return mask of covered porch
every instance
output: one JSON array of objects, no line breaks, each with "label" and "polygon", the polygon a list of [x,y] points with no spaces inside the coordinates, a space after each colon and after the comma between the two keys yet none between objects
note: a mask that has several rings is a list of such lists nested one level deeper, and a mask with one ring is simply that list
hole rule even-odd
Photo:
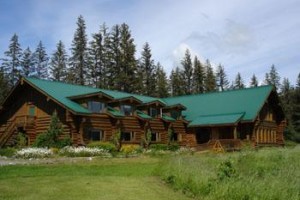
[{"label": "covered porch", "polygon": [[245,136],[239,132],[241,130],[240,121],[244,114],[245,113],[228,113],[230,114],[214,115],[200,116],[194,120],[189,124],[189,128],[192,129],[195,134],[198,148],[201,149],[212,149],[217,152],[232,151],[240,150],[241,146],[241,139],[247,139],[243,137],[249,138],[249,136]]}]

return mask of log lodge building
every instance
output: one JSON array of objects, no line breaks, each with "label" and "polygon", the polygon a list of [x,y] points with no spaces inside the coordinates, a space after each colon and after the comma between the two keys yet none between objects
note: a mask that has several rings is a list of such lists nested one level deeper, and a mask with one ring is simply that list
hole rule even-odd
[{"label": "log lodge building", "polygon": [[243,141],[250,141],[254,146],[275,145],[284,145],[283,132],[285,125],[285,119],[276,91],[272,86],[263,86],[245,89],[182,96],[166,98],[157,98],[115,91],[75,85],[39,79],[22,77],[5,100],[0,108],[0,147],[14,145],[18,132],[23,132],[28,137],[28,145],[32,145],[38,134],[44,133],[48,129],[52,114],[56,111],[63,128],[63,136],[69,136],[74,146],[85,145],[92,141],[110,141],[113,135],[119,130],[121,134],[122,143],[140,144],[146,133],[152,131],[151,143],[168,143],[170,139],[168,132],[172,132],[172,140],[177,142],[182,146],[186,146],[199,148],[206,147],[235,147]]}]

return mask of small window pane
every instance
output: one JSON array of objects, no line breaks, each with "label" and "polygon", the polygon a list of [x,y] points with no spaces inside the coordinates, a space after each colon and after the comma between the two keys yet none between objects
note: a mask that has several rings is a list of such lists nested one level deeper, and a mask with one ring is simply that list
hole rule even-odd
[{"label": "small window pane", "polygon": [[89,139],[93,141],[99,141],[103,139],[103,131],[99,130],[90,130],[89,133]]},{"label": "small window pane", "polygon": [[105,104],[101,102],[93,101],[89,101],[88,104],[88,109],[94,113],[99,113],[105,108]]},{"label": "small window pane", "polygon": [[157,117],[158,113],[158,110],[154,108],[150,108],[150,116],[153,117]]},{"label": "small window pane", "polygon": [[122,132],[121,135],[121,140],[124,141],[131,141],[133,139],[134,135],[134,133],[132,132]]},{"label": "small window pane", "polygon": [[35,116],[35,106],[30,106],[29,109],[29,116]]},{"label": "small window pane", "polygon": [[122,113],[127,116],[132,115],[133,109],[131,105],[121,105],[120,108]]}]

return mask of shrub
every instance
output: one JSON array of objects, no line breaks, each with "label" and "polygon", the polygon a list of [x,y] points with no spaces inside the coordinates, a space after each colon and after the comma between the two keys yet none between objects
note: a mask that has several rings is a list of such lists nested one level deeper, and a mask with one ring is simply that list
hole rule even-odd
[{"label": "shrub", "polygon": [[139,145],[135,145],[129,144],[131,145],[122,145],[121,150],[119,150],[127,156],[131,154],[136,154],[140,152],[141,152],[141,147]]},{"label": "shrub", "polygon": [[81,147],[68,147],[70,146],[62,148],[59,152],[60,155],[71,157],[89,157],[96,156],[111,157],[111,155],[108,150],[101,149],[97,148]]},{"label": "shrub", "polygon": [[224,180],[225,178],[229,178],[235,175],[235,171],[236,172],[231,161],[229,160],[227,160],[223,162],[218,166],[218,173],[217,173],[219,180]]},{"label": "shrub", "polygon": [[21,158],[45,158],[50,157],[54,154],[53,153],[50,149],[44,148],[25,148],[20,150],[15,153],[16,157]]},{"label": "shrub", "polygon": [[51,118],[50,126],[46,132],[39,135],[37,137],[33,146],[38,147],[47,147],[47,148],[52,147],[63,148],[61,147],[67,146],[71,144],[71,139],[69,138],[60,139],[60,136],[63,132],[62,126],[60,122],[56,112],[54,112]]},{"label": "shrub", "polygon": [[158,151],[176,151],[180,149],[180,147],[178,143],[170,143],[169,145],[165,144],[152,144],[150,147],[151,150]]},{"label": "shrub", "polygon": [[86,146],[92,148],[97,148],[107,150],[108,152],[112,152],[116,151],[116,146],[113,144],[109,142],[106,142],[99,141],[95,142],[91,142]]},{"label": "shrub", "polygon": [[168,146],[168,150],[172,151],[176,151],[179,150],[180,147],[178,143],[170,143]]},{"label": "shrub", "polygon": [[25,134],[21,132],[19,132],[16,139],[16,145],[19,149],[20,148],[27,146],[27,138]]},{"label": "shrub", "polygon": [[5,148],[0,148],[0,156],[3,156],[10,157],[14,156],[17,150],[14,148],[9,147]]},{"label": "shrub", "polygon": [[166,144],[152,144],[150,147],[151,150],[158,151],[167,151],[168,149],[168,145]]}]

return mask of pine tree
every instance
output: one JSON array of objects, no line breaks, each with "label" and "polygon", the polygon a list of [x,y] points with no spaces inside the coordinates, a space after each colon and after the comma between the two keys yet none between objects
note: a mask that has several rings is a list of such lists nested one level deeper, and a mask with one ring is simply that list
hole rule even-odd
[{"label": "pine tree", "polygon": [[118,82],[121,78],[120,76],[121,64],[121,60],[120,41],[120,26],[118,25],[114,25],[116,26],[113,26],[109,36],[109,38],[106,42],[107,49],[108,49],[107,53],[109,62],[107,69],[108,73],[107,72],[108,82],[108,89],[119,89]]},{"label": "pine tree", "polygon": [[155,94],[155,89],[156,85],[155,80],[155,74],[154,69],[155,71],[154,61],[152,58],[151,49],[148,43],[145,43],[143,47],[142,54],[141,52],[142,56],[140,59],[139,64],[139,71],[143,72],[143,78],[142,76],[143,84],[142,82],[143,88],[142,94],[150,96],[154,96]]},{"label": "pine tree", "polygon": [[250,87],[257,87],[258,85],[258,81],[256,76],[255,75],[254,73],[252,77],[251,76]]},{"label": "pine tree", "polygon": [[240,89],[245,88],[244,82],[242,78],[240,73],[238,71],[238,73],[235,79],[234,85],[234,89]]},{"label": "pine tree", "polygon": [[23,51],[23,55],[21,61],[21,66],[23,69],[23,74],[21,74],[27,77],[31,75],[33,73],[34,69],[34,65],[33,56],[31,51],[29,47],[28,47]]},{"label": "pine tree", "polygon": [[177,67],[176,68],[176,69],[171,71],[170,78],[170,87],[172,96],[179,96],[184,94],[185,93],[184,88],[184,83],[183,74],[181,70]]},{"label": "pine tree", "polygon": [[297,88],[300,88],[300,73],[299,73],[297,78],[296,85]]},{"label": "pine tree", "polygon": [[72,82],[76,84],[84,85],[85,83],[86,78],[86,74],[88,70],[88,55],[87,42],[86,27],[84,19],[81,15],[78,17],[77,24],[77,29],[76,29],[72,43],[72,47],[71,49],[72,55],[70,59],[69,82]]},{"label": "pine tree", "polygon": [[227,75],[224,68],[221,64],[219,64],[217,69],[216,76],[217,86],[219,87],[220,91],[222,91],[227,90],[229,86],[229,82],[227,76]]},{"label": "pine tree", "polygon": [[9,80],[9,84],[11,87],[16,83],[18,79],[20,74],[22,74],[22,69],[20,68],[21,64],[22,50],[19,43],[18,38],[18,37],[15,33],[11,38],[8,50],[3,54],[5,54],[5,58],[1,59],[3,60],[2,65],[3,73],[6,74],[7,74]]},{"label": "pine tree", "polygon": [[271,69],[269,73],[269,80],[270,84],[274,86],[277,89],[281,88],[280,87],[280,77],[274,65],[273,66],[272,64]]},{"label": "pine tree", "polygon": [[208,92],[217,90],[216,89],[216,78],[214,74],[214,72],[209,60],[207,58],[206,63],[206,74],[204,83],[205,87],[205,91]]},{"label": "pine tree", "polygon": [[156,82],[156,91],[154,96],[157,97],[162,98],[167,97],[169,96],[168,87],[168,82],[166,74],[163,68],[160,64],[161,63],[157,63],[155,72]]},{"label": "pine tree", "polygon": [[49,59],[46,52],[45,48],[42,43],[41,41],[40,41],[34,53],[33,54],[34,70],[32,74],[36,77],[42,79],[48,79],[48,61]]},{"label": "pine tree", "polygon": [[267,85],[271,85],[271,81],[269,75],[269,73],[266,73],[265,76],[264,84]]},{"label": "pine tree", "polygon": [[136,79],[137,80],[136,76],[137,72],[137,63],[135,58],[135,54],[136,50],[135,47],[134,40],[131,35],[131,30],[130,32],[129,27],[127,24],[123,23],[120,28],[120,56],[121,60],[120,67],[120,74],[118,75],[117,84],[117,89],[121,91],[130,92],[128,93],[136,92],[135,87],[136,89],[137,83]]},{"label": "pine tree", "polygon": [[205,77],[204,68],[202,64],[197,57],[196,55],[194,58],[193,66],[194,65],[194,73],[193,79],[194,93],[203,93],[205,89],[204,83]]},{"label": "pine tree", "polygon": [[92,35],[92,41],[90,42],[89,53],[89,66],[88,77],[90,84],[91,85],[101,87],[103,83],[101,79],[103,79],[103,76],[105,76],[103,66],[103,53],[104,55],[103,36],[101,30],[97,33]]},{"label": "pine tree", "polygon": [[9,82],[6,75],[5,76],[4,72],[2,68],[0,68],[0,105],[2,104],[4,99],[5,99],[8,94],[10,88],[9,87],[8,82]]},{"label": "pine tree", "polygon": [[68,59],[64,44],[63,43],[62,41],[59,41],[56,47],[57,47],[56,51],[52,54],[52,56],[50,64],[50,68],[51,78],[52,80],[61,81],[66,81],[67,77],[67,63]]},{"label": "pine tree", "polygon": [[185,89],[185,94],[191,94],[193,89],[192,87],[193,73],[193,69],[191,57],[190,51],[187,48],[185,54],[185,55],[182,61],[181,60],[181,64],[183,68],[184,83]]}]

